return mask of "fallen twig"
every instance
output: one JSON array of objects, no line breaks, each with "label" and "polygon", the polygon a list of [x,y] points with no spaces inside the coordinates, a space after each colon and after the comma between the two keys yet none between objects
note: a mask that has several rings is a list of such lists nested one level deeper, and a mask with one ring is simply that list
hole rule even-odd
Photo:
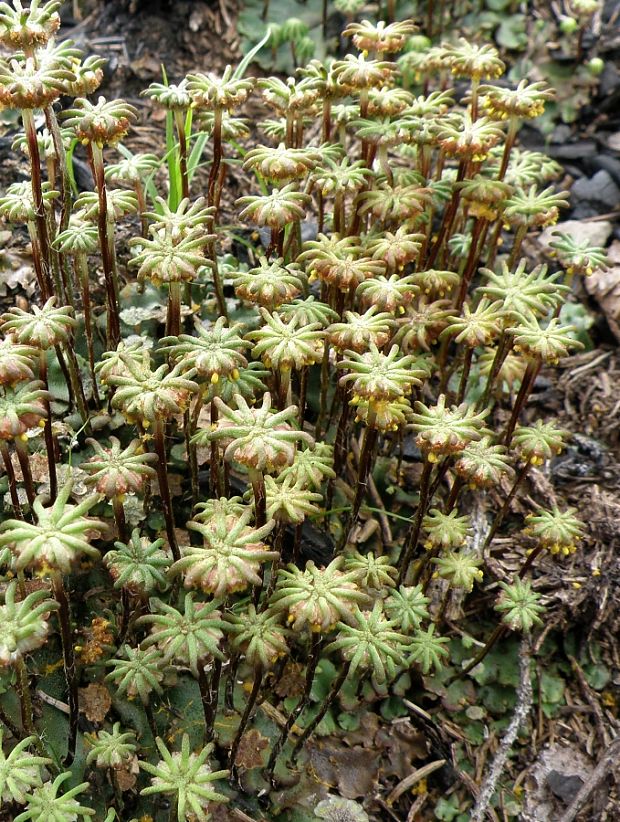
[{"label": "fallen twig", "polygon": [[388,796],[386,801],[388,805],[392,805],[396,801],[405,793],[412,788],[415,784],[428,776],[432,773],[445,765],[446,759],[439,759],[424,766],[414,771],[398,783]]},{"label": "fallen twig", "polygon": [[558,822],[573,822],[590,797],[593,792],[608,774],[613,772],[620,761],[620,735],[617,735],[609,745],[598,763],[577,794],[572,803],[563,815],[558,818]]},{"label": "fallen twig", "polygon": [[520,672],[520,680],[517,692],[517,702],[513,716],[499,747],[487,776],[484,781],[471,816],[471,822],[481,822],[487,812],[498,782],[506,766],[509,754],[516,739],[519,728],[530,712],[533,696],[530,672],[530,654],[529,641],[525,638],[521,644],[519,652]]}]

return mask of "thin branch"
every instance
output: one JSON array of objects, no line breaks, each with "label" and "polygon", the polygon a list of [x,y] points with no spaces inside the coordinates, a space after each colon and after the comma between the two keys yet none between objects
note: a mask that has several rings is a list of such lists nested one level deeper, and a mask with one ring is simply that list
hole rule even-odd
[{"label": "thin branch", "polygon": [[531,656],[530,655],[529,640],[525,637],[521,644],[519,652],[520,672],[520,680],[517,692],[517,702],[513,716],[499,747],[489,771],[483,783],[471,816],[471,822],[481,822],[489,809],[490,803],[506,765],[513,745],[517,737],[519,729],[529,714],[533,698],[530,669]]},{"label": "thin branch", "polygon": [[620,734],[613,739],[594,769],[581,788],[566,812],[558,820],[558,822],[573,822],[585,805],[594,791],[607,776],[616,772],[620,761]]}]

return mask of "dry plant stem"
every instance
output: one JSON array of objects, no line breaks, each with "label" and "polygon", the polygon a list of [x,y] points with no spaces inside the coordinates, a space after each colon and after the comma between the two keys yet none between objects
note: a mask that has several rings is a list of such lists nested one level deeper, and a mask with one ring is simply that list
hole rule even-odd
[{"label": "dry plant stem", "polygon": [[89,158],[99,199],[98,222],[98,227],[104,277],[105,278],[107,305],[107,350],[115,350],[120,340],[119,293],[118,281],[114,256],[114,247],[110,241],[107,214],[107,194],[102,149],[94,143],[90,142],[89,147]]},{"label": "dry plant stem", "polygon": [[70,766],[75,757],[78,725],[78,687],[71,624],[71,620],[69,600],[63,582],[61,573],[57,572],[52,576],[52,585],[54,597],[59,604],[58,616],[60,627],[64,670],[68,693],[69,717],[69,730],[67,754],[64,762],[65,766]]},{"label": "dry plant stem", "polygon": [[[210,493],[214,498],[218,498],[222,496],[223,492],[220,469],[219,450],[219,445],[216,440],[212,440],[210,446]],[[213,400],[210,407],[210,422],[212,426],[216,425],[219,417],[217,406]]]},{"label": "dry plant stem", "polygon": [[176,536],[172,504],[172,500],[169,483],[167,467],[167,457],[165,441],[165,422],[158,418],[155,422],[153,431],[155,452],[158,458],[157,465],[158,482],[160,487],[160,492],[166,525],[166,530],[170,547],[175,562],[181,558],[179,547]]},{"label": "dry plant stem", "polygon": [[290,763],[295,764],[298,755],[306,741],[307,741],[327,713],[329,709],[336,699],[347,678],[349,672],[350,664],[348,661],[342,664],[342,667],[337,677],[333,682],[329,692],[324,701],[318,713],[305,729],[295,744],[290,759]]},{"label": "dry plant stem", "polygon": [[9,483],[9,489],[13,508],[17,518],[22,519],[23,515],[19,499],[16,477],[7,443],[5,440],[0,440],[0,451]]},{"label": "dry plant stem", "polygon": [[398,582],[397,584],[400,585],[407,581],[410,561],[417,547],[423,519],[429,502],[430,480],[434,463],[426,459],[424,465],[420,481],[419,494],[419,500],[416,514],[405,540],[400,561],[400,568]]},{"label": "dry plant stem", "polygon": [[514,430],[517,424],[519,416],[533,388],[536,379],[541,369],[542,365],[541,360],[537,359],[528,363],[517,398],[514,405],[511,417],[506,430],[504,438],[504,444],[508,447],[510,444]]},{"label": "dry plant stem", "polygon": [[[47,398],[42,401],[46,411],[46,415],[44,425],[44,432],[47,456],[51,498],[55,500],[57,493],[57,479],[56,466],[55,447],[52,426],[52,418],[49,400]],[[45,390],[48,390],[47,367],[47,359],[46,352],[42,350],[39,356],[39,376],[44,385]]]},{"label": "dry plant stem", "polygon": [[228,763],[228,767],[232,772],[235,766],[236,759],[240,742],[257,700],[260,690],[263,678],[263,668],[259,665],[255,671],[252,689],[249,696],[234,739],[231,748]]},{"label": "dry plant stem", "polygon": [[471,822],[482,822],[485,816],[502,775],[506,767],[511,750],[516,740],[519,729],[526,721],[532,706],[533,696],[530,671],[530,662],[531,662],[528,639],[524,638],[521,643],[519,651],[519,657],[520,679],[517,691],[517,702],[514,713],[493,760],[491,767],[483,782],[472,813]]},{"label": "dry plant stem", "polygon": [[175,110],[174,115],[174,119],[179,145],[179,168],[181,176],[182,198],[189,198],[189,182],[187,164],[187,143],[185,126],[186,116],[186,112],[182,110]]},{"label": "dry plant stem", "polygon": [[97,407],[101,407],[101,403],[98,391],[96,374],[95,373],[95,359],[93,329],[93,322],[91,309],[90,292],[90,287],[87,255],[81,253],[76,255],[75,260],[76,275],[80,284],[85,331],[87,346],[90,371],[93,389],[93,398]]},{"label": "dry plant stem", "polygon": [[54,294],[50,277],[50,252],[49,239],[42,192],[41,163],[33,110],[22,110],[22,118],[29,151],[32,191],[36,217],[35,219],[37,230],[39,248],[41,257],[40,262],[40,285],[44,301]]},{"label": "dry plant stem", "polygon": [[310,654],[306,669],[305,688],[297,706],[290,713],[279,737],[272,749],[265,773],[268,780],[272,781],[274,768],[278,757],[282,749],[288,738],[291,729],[309,701],[309,697],[314,677],[319,660],[322,646],[322,638],[317,634],[313,634]]},{"label": "dry plant stem", "polygon": [[32,475],[30,468],[28,451],[26,443],[18,436],[14,441],[16,451],[22,472],[24,484],[30,507],[32,507],[36,495]]},{"label": "dry plant stem", "polygon": [[487,535],[483,548],[483,553],[489,548],[498,530],[502,523],[505,516],[509,509],[518,489],[529,471],[530,467],[530,463],[525,463],[521,468],[514,480],[511,488],[500,510],[496,516]]}]

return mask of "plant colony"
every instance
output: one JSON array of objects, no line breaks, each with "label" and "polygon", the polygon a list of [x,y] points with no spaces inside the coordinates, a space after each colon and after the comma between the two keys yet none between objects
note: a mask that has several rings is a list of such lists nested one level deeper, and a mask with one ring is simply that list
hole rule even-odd
[{"label": "plant colony", "polygon": [[[0,102],[21,112],[31,180],[13,183],[0,200],[4,220],[27,226],[40,298],[27,310],[15,306],[0,318],[0,448],[9,488],[0,533],[0,560],[4,577],[0,610],[0,662],[19,699],[19,719],[4,700],[0,797],[18,821],[88,819],[104,801],[111,820],[138,792],[170,800],[172,818],[206,820],[213,805],[233,795],[240,749],[262,707],[281,718],[261,773],[267,782],[298,754],[347,683],[357,683],[358,700],[384,697],[404,670],[428,676],[448,660],[444,606],[450,592],[465,596],[478,586],[496,597],[497,628],[465,670],[469,671],[507,631],[529,632],[544,611],[531,572],[541,555],[574,553],[584,528],[572,510],[542,508],[525,520],[531,550],[514,576],[497,583],[487,561],[512,501],[532,466],[541,466],[561,451],[566,434],[551,423],[520,424],[539,370],[579,347],[560,314],[571,276],[605,264],[603,252],[558,235],[556,272],[522,257],[526,232],[555,223],[568,195],[548,185],[559,170],[547,157],[514,146],[520,123],[540,114],[553,92],[541,83],[495,84],[505,68],[494,47],[461,41],[433,46],[417,68],[425,87],[419,97],[400,87],[396,56],[416,29],[412,23],[351,23],[345,32],[356,50],[327,66],[311,61],[295,78],[250,80],[229,67],[220,78],[201,72],[144,91],[168,116],[167,157],[123,153],[120,163],[108,164],[137,117],[131,104],[96,96],[103,61],[56,39],[59,2],[0,4],[0,40],[13,54],[0,62]],[[239,218],[265,236],[249,267],[223,255],[222,197],[235,152],[257,186],[236,202]],[[43,724],[37,680],[47,649],[62,655],[67,738],[57,738]],[[84,735],[79,726],[78,685],[105,678],[121,720]],[[392,536],[372,472],[377,459],[389,460],[393,490],[414,500],[409,517],[396,518]],[[191,745],[164,693],[174,679],[196,690],[202,715]],[[128,319],[145,290],[167,299],[165,333],[135,335]],[[471,541],[472,500],[490,488],[506,489],[482,545]],[[259,96],[272,118],[260,122],[258,146],[244,153],[238,142],[249,130],[239,115],[250,93]],[[87,150],[96,190],[73,195],[70,156],[77,142]],[[303,667],[304,686],[288,712],[275,693],[290,658]],[[335,552],[322,563],[307,559],[305,522],[332,532]],[[337,675],[319,707],[307,712],[314,676],[325,658],[337,665]],[[403,439],[412,435],[419,453],[419,479],[407,490],[402,469]],[[128,261],[116,253],[118,225],[129,215],[140,214]],[[208,138],[212,151],[208,184],[199,192],[191,177]],[[102,790],[96,800],[86,783],[66,785],[77,758]],[[64,423],[58,396],[59,377],[67,381],[71,407]],[[173,451],[187,466],[173,484],[169,468]],[[155,183],[167,167],[167,196],[156,196]],[[142,770],[124,795],[119,775]],[[304,221],[317,221],[316,235],[304,242]],[[458,103],[449,78],[469,87]],[[68,95],[76,100],[59,116],[55,103]],[[431,591],[441,590],[444,604],[431,609]],[[220,724],[233,724],[225,743]]]}]

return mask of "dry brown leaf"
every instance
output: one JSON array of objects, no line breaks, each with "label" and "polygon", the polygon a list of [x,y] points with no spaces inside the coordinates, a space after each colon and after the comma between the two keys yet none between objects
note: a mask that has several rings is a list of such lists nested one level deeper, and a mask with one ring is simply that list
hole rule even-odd
[{"label": "dry brown leaf", "polygon": [[104,721],[112,703],[111,696],[107,688],[103,684],[94,682],[84,688],[80,688],[79,695],[80,709],[90,721],[100,723]]},{"label": "dry brown leaf", "polygon": [[350,748],[332,739],[326,742],[321,741],[310,747],[309,754],[309,762],[319,781],[337,787],[341,796],[348,799],[354,799],[370,794],[377,779],[379,768],[379,761],[376,750],[363,748],[359,746]]},{"label": "dry brown leaf", "polygon": [[264,753],[269,746],[269,739],[261,734],[258,730],[252,729],[242,735],[240,742],[236,761],[238,766],[248,770],[266,765],[266,757]]}]

